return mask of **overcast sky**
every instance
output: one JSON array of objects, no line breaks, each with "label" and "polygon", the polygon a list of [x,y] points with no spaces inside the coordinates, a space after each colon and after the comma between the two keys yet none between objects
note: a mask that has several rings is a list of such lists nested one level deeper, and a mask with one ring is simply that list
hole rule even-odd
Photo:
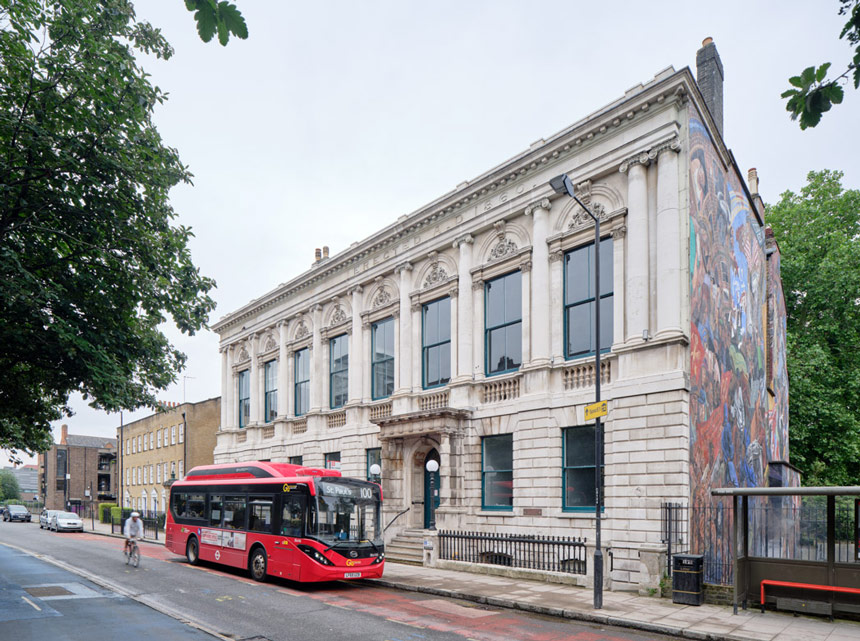
[{"label": "overcast sky", "polygon": [[[311,267],[314,248],[328,245],[334,255],[386,225],[580,119],[669,66],[695,69],[695,55],[704,37],[713,36],[725,68],[725,138],[743,172],[756,166],[764,201],[773,204],[784,190],[799,191],[809,170],[844,170],[846,187],[860,188],[860,168],[857,161],[860,92],[846,87],[846,99],[814,129],[803,132],[789,119],[780,94],[805,66],[831,61],[840,74],[852,57],[849,43],[837,39],[843,23],[837,0],[698,3],[694,2],[456,1],[234,1],[246,18],[250,34],[246,41],[232,39],[227,47],[199,41],[192,15],[181,0],[138,1],[138,17],[159,26],[176,51],[170,61],[145,61],[153,82],[171,95],[156,113],[156,125],[167,144],[177,148],[194,175],[194,186],[179,186],[170,193],[179,223],[193,227],[192,255],[204,274],[216,279],[214,321]],[[162,396],[165,401],[199,401],[221,395],[218,337],[207,330],[191,338],[169,331],[176,344],[189,355],[188,367]],[[76,415],[55,423],[67,423],[71,433],[114,436],[120,417],[94,411],[75,399]],[[141,411],[123,414],[126,422],[150,414]]]}]

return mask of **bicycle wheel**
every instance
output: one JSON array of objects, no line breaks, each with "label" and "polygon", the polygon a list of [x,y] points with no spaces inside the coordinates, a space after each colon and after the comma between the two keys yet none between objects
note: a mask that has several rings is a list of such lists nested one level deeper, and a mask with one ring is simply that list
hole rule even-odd
[{"label": "bicycle wheel", "polygon": [[135,568],[139,566],[140,558],[140,552],[138,546],[135,546],[132,552],[133,565]]},{"label": "bicycle wheel", "polygon": [[124,554],[127,566],[130,563],[131,559],[131,555],[127,547],[124,550]]}]

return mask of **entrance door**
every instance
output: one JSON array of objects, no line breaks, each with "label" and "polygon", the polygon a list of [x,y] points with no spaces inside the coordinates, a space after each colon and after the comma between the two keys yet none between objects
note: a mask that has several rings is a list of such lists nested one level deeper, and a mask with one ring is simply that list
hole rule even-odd
[{"label": "entrance door", "polygon": [[[434,460],[439,464],[440,458],[436,449],[432,449],[427,455],[424,462],[424,529],[429,528],[431,519],[431,504],[434,509],[439,507],[440,497],[439,491],[440,487],[440,474],[438,470],[433,473],[429,472],[426,466],[428,461]],[[433,489],[431,493],[431,477]]]}]

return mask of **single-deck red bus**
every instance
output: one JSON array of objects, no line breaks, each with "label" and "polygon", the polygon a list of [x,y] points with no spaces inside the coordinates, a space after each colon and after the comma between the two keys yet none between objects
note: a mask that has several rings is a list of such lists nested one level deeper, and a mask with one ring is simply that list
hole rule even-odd
[{"label": "single-deck red bus", "polygon": [[248,462],[194,467],[183,480],[172,484],[166,523],[166,547],[175,553],[186,556],[189,563],[196,564],[202,560],[248,569],[253,580],[264,581],[269,575],[305,582],[382,577],[384,565],[384,548],[382,535],[381,488],[373,482],[342,477],[339,471],[270,462]]}]

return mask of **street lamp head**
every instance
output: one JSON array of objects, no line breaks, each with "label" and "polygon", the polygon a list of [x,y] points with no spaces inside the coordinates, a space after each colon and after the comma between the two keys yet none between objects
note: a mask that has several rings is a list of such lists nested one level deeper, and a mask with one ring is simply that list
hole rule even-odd
[{"label": "street lamp head", "polygon": [[439,469],[439,463],[432,459],[426,462],[426,467],[427,471],[431,473],[436,473]]},{"label": "street lamp head", "polygon": [[379,476],[381,473],[381,466],[375,463],[370,466],[370,471],[371,475],[375,476]]},{"label": "street lamp head", "polygon": [[574,188],[571,180],[566,174],[562,174],[550,180],[550,185],[555,192],[556,193],[562,195],[567,195],[574,198]]}]

